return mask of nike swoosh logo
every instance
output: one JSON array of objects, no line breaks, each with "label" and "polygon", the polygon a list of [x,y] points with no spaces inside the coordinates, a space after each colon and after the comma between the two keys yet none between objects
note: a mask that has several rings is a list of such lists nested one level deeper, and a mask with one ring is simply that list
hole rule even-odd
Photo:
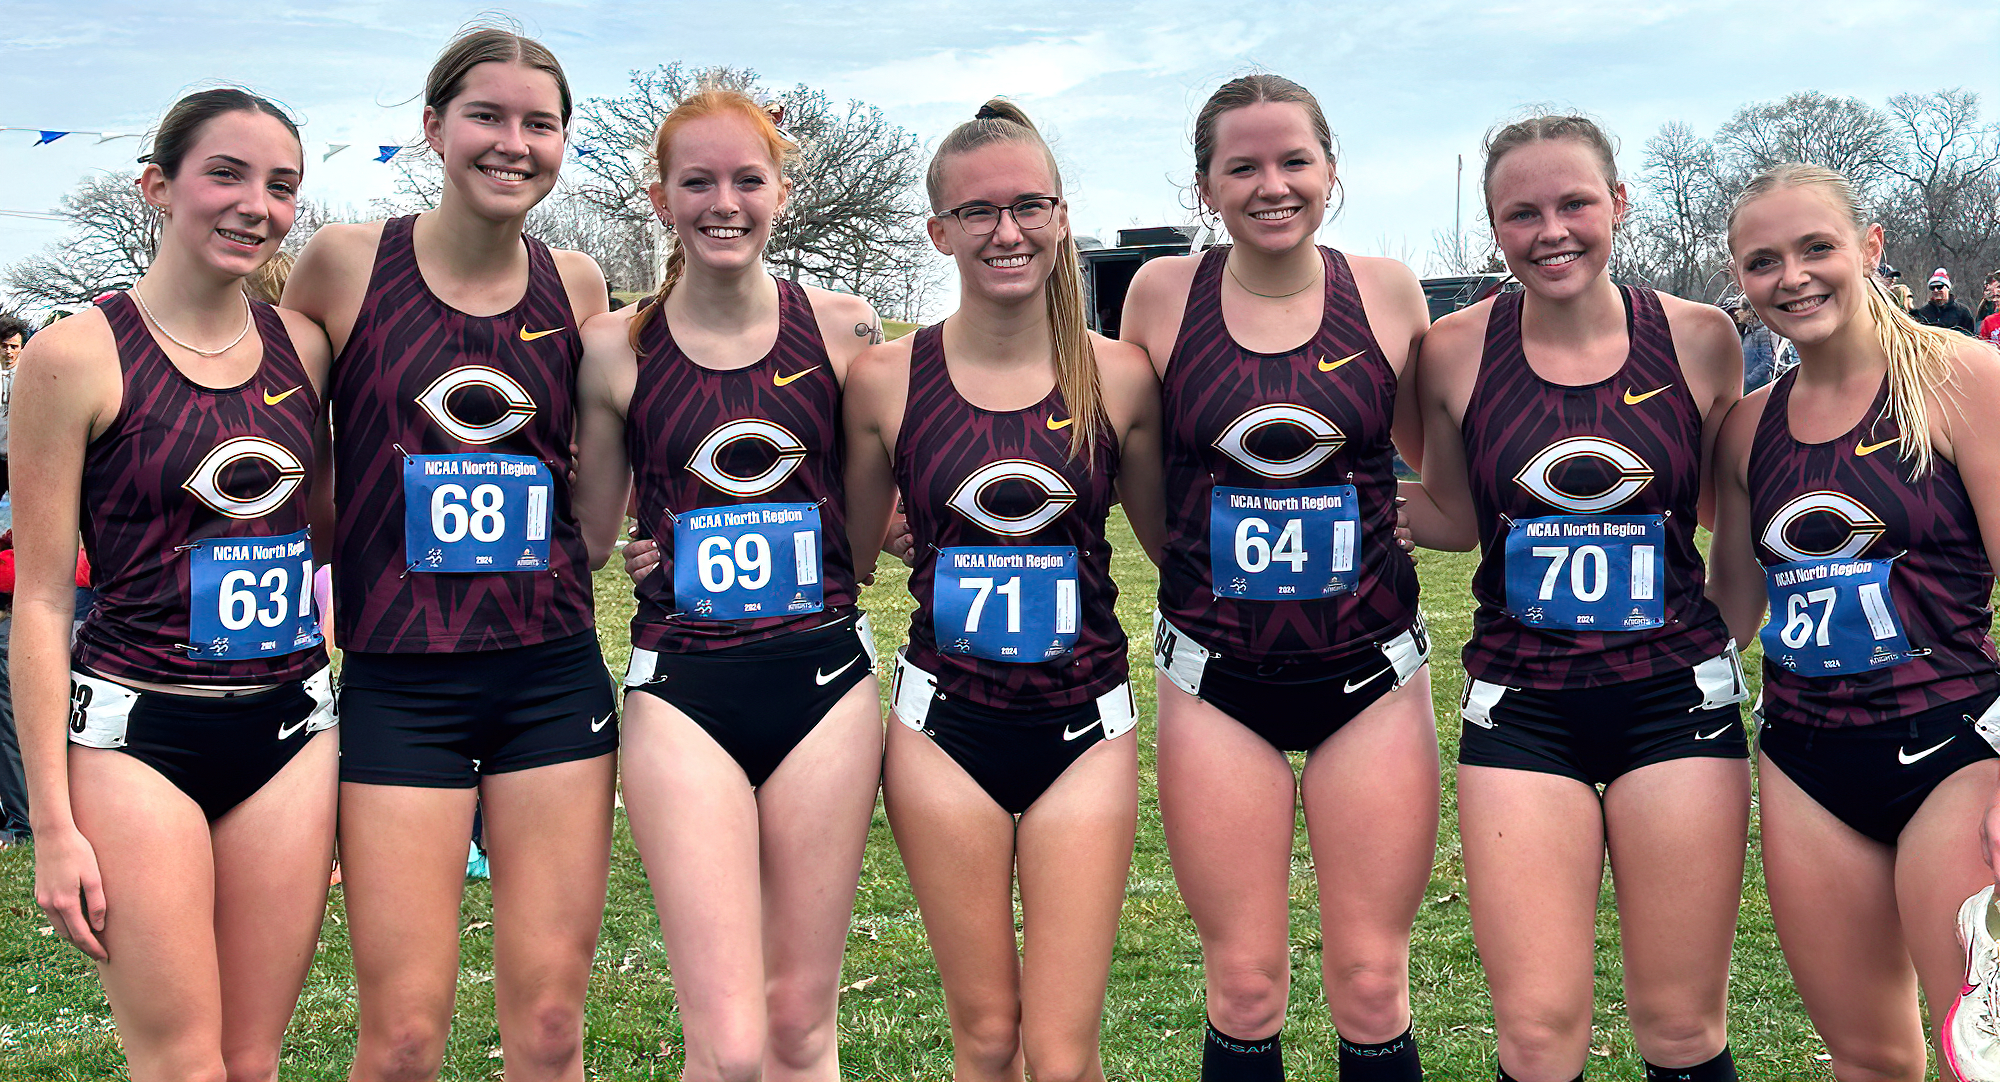
[{"label": "nike swoosh logo", "polygon": [[290,726],[280,725],[278,739],[282,741],[287,739],[306,726],[310,719],[310,715],[300,720],[295,724]]},{"label": "nike swoosh logo", "polygon": [[1081,738],[1086,735],[1093,729],[1100,727],[1103,719],[1099,718],[1088,723],[1080,729],[1073,731],[1066,726],[1064,732],[1063,737],[1066,742]]},{"label": "nike swoosh logo", "polygon": [[1855,449],[1856,456],[1865,456],[1883,448],[1899,442],[1897,438],[1870,444],[1863,442],[1857,442]]},{"label": "nike swoosh logo", "polygon": [[1318,361],[1318,369],[1322,372],[1331,372],[1360,357],[1366,351],[1360,351],[1336,361],[1330,362],[1323,357]]},{"label": "nike swoosh logo", "polygon": [[1049,430],[1059,430],[1067,427],[1073,422],[1074,418],[1066,418],[1059,421],[1052,417],[1046,419],[1046,425]]},{"label": "nike swoosh logo", "polygon": [[1356,682],[1351,681],[1344,683],[1343,691],[1347,694],[1351,694],[1358,689],[1393,671],[1393,667],[1389,667],[1375,673],[1366,679]]},{"label": "nike swoosh logo", "polygon": [[1635,395],[1630,388],[1625,391],[1623,397],[1624,403],[1628,405],[1637,405],[1658,394],[1667,390],[1668,386],[1661,387],[1641,394]]},{"label": "nike swoosh logo", "polygon": [[1727,725],[1709,734],[1703,734],[1698,731],[1695,734],[1695,739],[1700,740],[1712,740],[1718,738],[1730,730],[1732,726]]},{"label": "nike swoosh logo", "polygon": [[1949,744],[1956,739],[1955,735],[1932,747],[1914,755],[1909,755],[1900,746],[1898,750],[1898,761],[1903,765],[1913,765]]},{"label": "nike swoosh logo", "polygon": [[861,660],[861,654],[857,656],[830,674],[820,672],[816,669],[816,682],[820,687],[828,684]]},{"label": "nike swoosh logo", "polygon": [[531,342],[546,336],[557,333],[565,328],[560,327],[547,330],[531,332],[524,325],[520,328],[519,335],[520,340],[524,342]]},{"label": "nike swoosh logo", "polygon": [[773,384],[778,387],[783,387],[820,367],[816,365],[788,376],[773,372]]},{"label": "nike swoosh logo", "polygon": [[263,400],[267,406],[274,406],[280,404],[299,390],[299,386],[294,387],[274,396],[267,390],[263,392]]},{"label": "nike swoosh logo", "polygon": [[615,711],[606,714],[602,719],[593,719],[591,723],[591,731],[594,733],[601,731],[605,726],[609,724],[615,714]]}]

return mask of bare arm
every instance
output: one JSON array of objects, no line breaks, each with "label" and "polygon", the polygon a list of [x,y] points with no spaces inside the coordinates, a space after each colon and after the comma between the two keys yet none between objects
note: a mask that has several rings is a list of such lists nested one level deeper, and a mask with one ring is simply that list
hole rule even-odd
[{"label": "bare arm", "polygon": [[1401,482],[1397,491],[1408,500],[1406,508],[1414,542],[1424,547],[1450,551],[1469,551],[1479,544],[1477,517],[1467,475],[1461,424],[1483,350],[1485,310],[1478,306],[1444,317],[1425,335],[1415,364],[1416,409],[1423,428],[1421,482]]},{"label": "bare arm", "polygon": [[121,393],[115,347],[102,315],[92,311],[53,327],[30,342],[19,363],[10,412],[17,574],[10,672],[36,845],[36,900],[59,933],[95,959],[107,958],[98,934],[105,926],[106,908],[94,850],[76,827],[69,794],[67,731],[70,702],[70,647],[83,465],[88,440],[108,426],[117,411]]},{"label": "bare arm", "polygon": [[[332,354],[327,338],[322,328],[301,313],[279,309],[287,330],[321,404],[313,435],[313,470],[307,509],[307,517],[316,563],[323,563],[333,550],[336,524],[332,451],[330,435],[330,404],[325,397]],[[320,613],[323,629],[330,627],[330,614]]]},{"label": "bare arm", "polygon": [[1157,566],[1163,561],[1166,537],[1165,512],[1161,458],[1161,412],[1157,379],[1144,352],[1131,345],[1099,339],[1096,344],[1099,366],[1111,418],[1120,440],[1120,469],[1116,491],[1141,547]]},{"label": "bare arm", "polygon": [[365,296],[382,228],[381,221],[359,224],[332,224],[322,227],[308,241],[287,281],[281,305],[300,314],[323,327],[335,355],[344,349]]},{"label": "bare arm", "polygon": [[871,583],[896,502],[893,449],[900,425],[902,404],[907,392],[911,345],[906,341],[869,348],[851,365],[843,399],[846,440],[845,486],[847,525],[857,584]]},{"label": "bare arm", "polygon": [[1721,612],[1733,638],[1743,647],[1753,640],[1763,622],[1767,601],[1763,569],[1755,554],[1752,524],[1752,506],[1747,484],[1748,455],[1769,393],[1762,390],[1733,404],[1721,422],[1710,461],[1713,467],[1706,487],[1715,493],[1713,534],[1707,568],[1706,594]]},{"label": "bare arm", "polygon": [[607,563],[624,521],[631,487],[631,473],[626,444],[626,425],[630,401],[635,388],[637,366],[628,338],[630,309],[598,316],[583,328],[584,353],[577,380],[577,470],[571,498],[594,570]]},{"label": "bare arm", "polygon": [[1662,295],[1683,374],[1703,416],[1701,455],[1704,469],[1697,509],[1697,521],[1713,530],[1715,526],[1717,491],[1715,485],[1716,471],[1709,467],[1723,420],[1742,393],[1743,363],[1740,340],[1731,318],[1719,309]]}]

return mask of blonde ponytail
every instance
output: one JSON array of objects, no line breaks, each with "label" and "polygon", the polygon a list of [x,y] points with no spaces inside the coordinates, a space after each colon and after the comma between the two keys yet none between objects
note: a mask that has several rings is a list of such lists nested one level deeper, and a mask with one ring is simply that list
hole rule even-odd
[{"label": "blonde ponytail", "polygon": [[[1069,454],[1094,469],[1092,449],[1100,439],[1108,438],[1109,422],[1103,402],[1101,381],[1085,308],[1079,252],[1072,233],[1067,232],[1055,251],[1056,266],[1044,285],[1050,321],[1057,389],[1072,418]],[[1054,156],[1032,122],[1018,105],[1001,97],[986,101],[971,120],[959,125],[942,140],[926,172],[927,192],[934,211],[942,211],[945,160],[995,142],[1027,142],[1042,150],[1059,197],[1063,182]]]},{"label": "blonde ponytail", "polygon": [[[1898,460],[1911,463],[1911,481],[1928,475],[1935,466],[1935,456],[1930,435],[1929,398],[1934,395],[1944,402],[1946,390],[1957,385],[1952,359],[1968,340],[1954,332],[1918,323],[1889,293],[1889,287],[1870,270],[1867,282],[1867,310],[1875,328],[1878,345],[1887,358],[1888,397],[1882,416],[1892,417],[1899,431]],[[1802,163],[1781,163],[1759,173],[1735,199],[1727,224],[1732,235],[1739,215],[1748,204],[1769,192],[1799,187],[1820,188],[1850,222],[1859,236],[1866,236],[1869,225],[1850,180],[1842,173],[1820,166]]]}]

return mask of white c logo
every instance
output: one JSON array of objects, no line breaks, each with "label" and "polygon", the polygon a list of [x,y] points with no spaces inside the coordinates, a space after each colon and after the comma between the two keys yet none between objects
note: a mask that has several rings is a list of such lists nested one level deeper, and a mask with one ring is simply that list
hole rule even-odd
[{"label": "white c logo", "polygon": [[[262,517],[283,504],[302,484],[307,472],[299,458],[286,448],[260,437],[237,437],[218,445],[202,460],[182,487],[216,512],[231,518],[250,519]],[[276,479],[262,492],[242,499],[221,490],[221,476],[228,467],[244,459],[262,459],[276,469]]]},{"label": "white c logo", "polygon": [[[1799,496],[1788,502],[1775,513],[1762,534],[1761,541],[1768,548],[1791,562],[1819,559],[1846,559],[1858,556],[1887,531],[1887,527],[1873,511],[1846,494],[1832,491],[1816,491]],[[1849,529],[1840,542],[1821,551],[1805,550],[1793,544],[1788,536],[1790,527],[1801,518],[1816,511],[1832,514]]]},{"label": "white c logo", "polygon": [[[1246,411],[1227,426],[1212,444],[1233,460],[1260,475],[1276,479],[1294,478],[1307,473],[1320,465],[1345,445],[1345,435],[1332,421],[1314,410],[1293,404],[1270,404]],[[1250,450],[1245,442],[1254,431],[1271,425],[1284,425],[1303,430],[1308,444],[1298,454],[1283,460],[1267,458]]]},{"label": "white c logo", "polygon": [[[439,377],[417,399],[417,404],[451,435],[465,443],[482,444],[494,442],[514,433],[529,423],[536,411],[535,401],[511,376],[490,367],[474,365],[454,369]],[[447,405],[451,394],[461,388],[474,385],[488,387],[498,394],[505,404],[502,414],[491,422],[475,425],[458,418]]]},{"label": "white c logo", "polygon": [[[748,497],[760,495],[778,488],[795,470],[808,453],[806,445],[797,437],[781,426],[759,419],[745,419],[730,422],[712,431],[695,450],[687,465],[688,469],[714,488],[733,496]],[[741,476],[727,472],[716,461],[724,447],[740,439],[752,439],[768,444],[777,455],[768,467],[753,475]]]},{"label": "white c logo", "polygon": [[[1040,463],[1028,460],[1004,460],[986,465],[967,476],[950,497],[948,505],[984,529],[996,535],[1014,537],[1028,536],[1046,527],[1078,500],[1076,493],[1060,473]],[[1039,506],[1023,515],[1011,517],[996,514],[983,505],[983,494],[992,486],[1009,480],[1026,482],[1042,491],[1045,499]]]},{"label": "white c logo", "polygon": [[[1627,502],[1644,489],[1654,476],[1654,471],[1639,455],[1615,441],[1596,436],[1583,436],[1560,440],[1541,451],[1526,464],[1514,480],[1538,498],[1551,505],[1580,514],[1594,514],[1609,511]],[[1576,458],[1596,458],[1608,464],[1613,477],[1611,484],[1598,493],[1570,493],[1557,488],[1551,476],[1559,466]]]}]

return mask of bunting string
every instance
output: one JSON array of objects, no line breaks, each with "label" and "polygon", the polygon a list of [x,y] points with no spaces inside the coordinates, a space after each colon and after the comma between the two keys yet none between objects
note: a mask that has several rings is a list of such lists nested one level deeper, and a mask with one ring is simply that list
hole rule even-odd
[{"label": "bunting string", "polygon": [[[96,136],[96,145],[117,140],[143,138],[144,133],[128,131],[97,131],[44,129],[37,127],[0,125],[0,133],[11,132],[33,133],[36,137],[29,147],[39,147],[51,144],[68,136]],[[403,144],[377,144],[377,153],[372,160],[384,164],[390,163],[398,154],[412,148]],[[349,143],[328,142],[320,144],[324,149],[320,159],[323,163],[353,145]],[[568,150],[577,157],[591,157],[601,152],[603,148],[573,143]]]}]

